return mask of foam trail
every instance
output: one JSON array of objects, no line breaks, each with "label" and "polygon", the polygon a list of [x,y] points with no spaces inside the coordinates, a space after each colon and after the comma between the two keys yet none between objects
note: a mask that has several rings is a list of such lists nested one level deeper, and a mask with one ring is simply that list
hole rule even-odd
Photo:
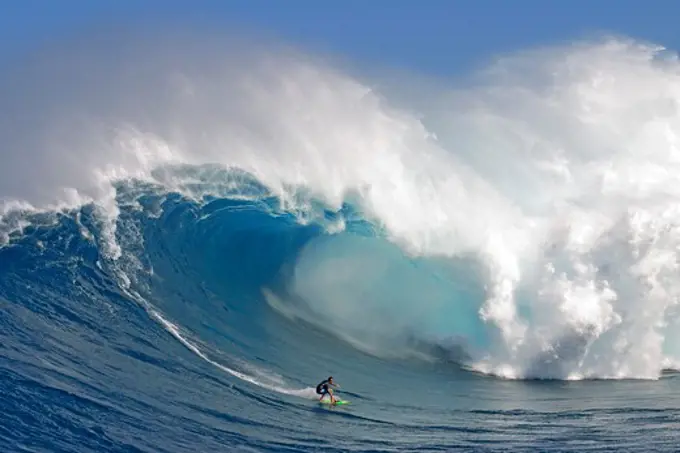
[{"label": "foam trail", "polygon": [[167,331],[188,349],[202,359],[219,369],[237,378],[254,385],[278,393],[310,399],[316,399],[315,388],[293,389],[268,384],[252,376],[227,367],[211,359],[194,344],[181,334],[179,327],[164,318],[156,311],[152,309],[149,312],[151,316],[161,324],[164,328]]}]

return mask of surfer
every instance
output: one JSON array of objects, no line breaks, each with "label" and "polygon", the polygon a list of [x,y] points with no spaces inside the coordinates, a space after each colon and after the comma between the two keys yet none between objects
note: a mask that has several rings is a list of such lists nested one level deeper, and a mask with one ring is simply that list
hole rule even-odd
[{"label": "surfer", "polygon": [[330,397],[331,403],[335,405],[336,401],[333,395],[332,389],[329,388],[329,386],[340,387],[333,382],[333,378],[331,375],[328,379],[323,381],[317,385],[316,389],[316,393],[321,395],[319,401],[323,400],[324,397],[327,393]]}]

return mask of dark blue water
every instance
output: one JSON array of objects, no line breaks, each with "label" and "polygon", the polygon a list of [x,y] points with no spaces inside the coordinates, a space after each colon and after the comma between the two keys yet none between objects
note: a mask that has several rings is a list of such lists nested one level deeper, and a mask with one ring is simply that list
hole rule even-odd
[{"label": "dark blue water", "polygon": [[[398,249],[381,237],[380,229],[347,204],[339,212],[316,206],[305,220],[286,210],[255,181],[245,178],[232,193],[193,200],[137,182],[119,184],[115,240],[122,253],[116,257],[98,211],[90,205],[70,213],[26,214],[26,225],[0,251],[0,452],[152,452],[275,451],[279,452],[424,451],[678,451],[680,440],[680,378],[669,371],[659,381],[611,380],[568,381],[504,380],[465,370],[463,352],[411,338],[406,332],[385,336],[384,325],[373,326],[383,355],[341,336],[345,326],[350,333],[354,323],[333,323],[327,307],[310,307],[291,287],[303,250],[316,246],[318,260],[328,260],[332,248],[372,250],[394,263],[397,275],[406,276],[409,268],[427,269],[426,263],[399,258]],[[312,387],[331,374],[341,386],[338,395],[351,404],[333,408],[316,404]],[[462,334],[479,329],[464,320],[462,307],[446,326]],[[409,280],[392,281],[394,305],[409,286]],[[345,223],[341,233],[328,227],[340,219]],[[454,296],[476,297],[474,287]],[[469,334],[473,346],[484,336]],[[375,285],[385,291],[390,282],[380,281]]]}]

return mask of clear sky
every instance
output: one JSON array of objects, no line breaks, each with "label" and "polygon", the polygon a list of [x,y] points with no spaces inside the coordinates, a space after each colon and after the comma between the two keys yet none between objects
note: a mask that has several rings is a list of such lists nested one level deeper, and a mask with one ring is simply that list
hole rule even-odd
[{"label": "clear sky", "polygon": [[354,59],[369,59],[390,65],[404,66],[426,72],[444,74],[458,71],[471,64],[476,64],[496,54],[532,46],[576,39],[605,31],[653,41],[675,49],[680,48],[680,0],[417,0],[182,0],[17,0],[1,2],[0,11],[0,62],[5,63],[48,40],[100,24],[139,23],[178,20],[200,27],[201,23],[246,25],[281,37],[290,42],[332,51]]}]

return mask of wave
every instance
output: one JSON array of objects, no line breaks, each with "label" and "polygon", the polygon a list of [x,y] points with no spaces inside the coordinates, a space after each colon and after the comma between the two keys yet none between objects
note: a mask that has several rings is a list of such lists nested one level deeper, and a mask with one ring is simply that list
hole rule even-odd
[{"label": "wave", "polygon": [[[678,363],[678,250],[680,91],[680,64],[663,48],[618,38],[529,51],[502,58],[464,84],[413,85],[409,79],[387,85],[361,71],[289,50],[230,41],[145,36],[140,42],[130,37],[54,50],[3,75],[0,97],[6,107],[0,115],[2,146],[0,236],[7,251],[37,228],[51,228],[68,214],[84,238],[97,243],[101,267],[157,314],[156,320],[189,349],[195,347],[176,326],[191,324],[185,313],[162,306],[163,293],[180,290],[171,279],[180,267],[182,279],[192,278],[202,313],[218,312],[223,304],[254,317],[265,315],[247,303],[262,300],[285,317],[331,333],[372,354],[395,359],[411,357],[452,360],[474,370],[508,378],[658,378],[662,370]],[[194,352],[216,366],[208,354],[195,348]],[[232,335],[246,343],[249,335],[242,331]]]}]

